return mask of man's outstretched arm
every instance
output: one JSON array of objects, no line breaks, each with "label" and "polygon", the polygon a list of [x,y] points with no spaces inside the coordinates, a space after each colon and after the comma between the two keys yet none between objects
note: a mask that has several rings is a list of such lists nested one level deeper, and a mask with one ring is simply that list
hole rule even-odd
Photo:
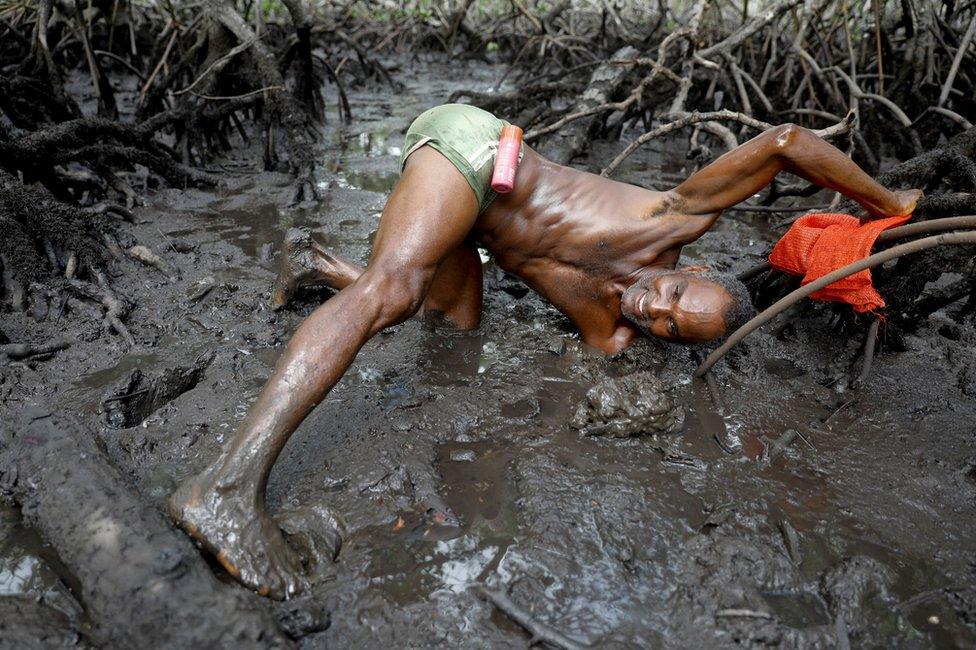
[{"label": "man's outstretched arm", "polygon": [[837,191],[861,204],[873,218],[904,215],[912,212],[921,193],[917,190],[891,191],[880,185],[842,152],[807,129],[793,124],[787,124],[770,129],[723,155],[676,187],[674,211],[703,218],[702,233],[727,209],[739,204],[768,186],[777,174],[786,171],[817,185]]}]

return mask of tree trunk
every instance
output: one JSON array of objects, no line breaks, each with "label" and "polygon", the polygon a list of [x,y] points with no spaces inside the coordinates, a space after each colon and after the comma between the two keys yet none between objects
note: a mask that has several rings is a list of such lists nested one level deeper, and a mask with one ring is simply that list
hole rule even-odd
[{"label": "tree trunk", "polygon": [[289,641],[279,632],[270,612],[260,609],[240,588],[221,585],[188,540],[154,508],[147,507],[99,449],[90,431],[70,419],[37,409],[29,409],[0,432],[0,486],[21,508],[25,519],[50,543],[81,584],[80,598],[94,622],[95,639],[107,647],[146,648],[152,647],[193,648],[225,647],[244,648],[288,647]]}]

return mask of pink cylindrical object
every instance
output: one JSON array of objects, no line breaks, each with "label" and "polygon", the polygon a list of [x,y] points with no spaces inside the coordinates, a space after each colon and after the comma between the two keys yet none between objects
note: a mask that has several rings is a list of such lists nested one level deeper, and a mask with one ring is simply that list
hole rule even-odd
[{"label": "pink cylindrical object", "polygon": [[523,131],[519,126],[507,125],[502,130],[495,159],[491,187],[496,192],[502,194],[512,191],[519,160],[519,155],[522,143]]}]

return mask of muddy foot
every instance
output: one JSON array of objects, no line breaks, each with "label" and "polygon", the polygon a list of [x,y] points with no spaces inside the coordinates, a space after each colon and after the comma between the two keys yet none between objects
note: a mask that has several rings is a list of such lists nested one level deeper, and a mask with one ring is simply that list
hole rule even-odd
[{"label": "muddy foot", "polygon": [[297,290],[303,287],[325,283],[325,279],[317,268],[315,262],[314,243],[308,230],[303,228],[291,228],[286,232],[281,255],[279,272],[273,287],[272,306],[273,310],[280,310],[289,303]]},{"label": "muddy foot", "polygon": [[287,545],[280,529],[264,510],[263,506],[255,506],[253,497],[241,497],[235,492],[223,493],[219,490],[211,489],[207,480],[198,477],[182,485],[169,499],[169,512],[174,522],[205,547],[234,578],[260,594],[280,600],[301,593],[307,586],[300,557]]}]

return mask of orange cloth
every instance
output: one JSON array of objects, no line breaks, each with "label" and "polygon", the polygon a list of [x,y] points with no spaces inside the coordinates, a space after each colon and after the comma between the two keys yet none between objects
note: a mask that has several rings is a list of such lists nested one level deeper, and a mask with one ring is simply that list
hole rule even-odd
[{"label": "orange cloth", "polygon": [[[905,223],[912,215],[880,219],[861,224],[857,218],[846,214],[819,213],[802,216],[795,221],[788,232],[777,243],[769,257],[770,264],[780,271],[803,276],[801,284],[805,285],[833,271],[870,255],[875,241],[882,231]],[[810,295],[815,299],[846,302],[859,312],[873,312],[885,306],[884,300],[874,287],[869,268],[844,278]]]}]

